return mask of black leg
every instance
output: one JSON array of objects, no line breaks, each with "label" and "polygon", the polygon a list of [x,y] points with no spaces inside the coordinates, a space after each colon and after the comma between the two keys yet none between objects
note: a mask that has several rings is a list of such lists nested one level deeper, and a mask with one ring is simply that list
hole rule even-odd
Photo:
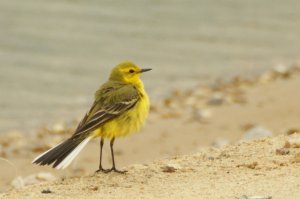
[{"label": "black leg", "polygon": [[112,138],[110,142],[111,154],[112,158],[112,162],[113,166],[112,167],[109,171],[109,172],[112,171],[119,173],[126,173],[127,171],[126,170],[122,171],[116,169],[114,155],[113,145],[114,145],[115,138]]},{"label": "black leg", "polygon": [[105,169],[103,169],[102,164],[102,151],[104,143],[104,139],[102,137],[100,140],[100,158],[99,169],[95,172],[107,172],[107,170]]}]

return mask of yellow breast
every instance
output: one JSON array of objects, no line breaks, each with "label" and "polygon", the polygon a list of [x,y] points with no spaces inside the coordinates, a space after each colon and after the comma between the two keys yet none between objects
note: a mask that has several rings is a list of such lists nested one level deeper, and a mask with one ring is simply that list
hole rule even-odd
[{"label": "yellow breast", "polygon": [[139,131],[140,129],[143,125],[145,120],[148,115],[149,109],[149,100],[148,96],[144,90],[145,89],[141,89],[140,91],[141,97],[140,99],[134,107],[121,115],[117,118],[105,124],[99,129],[97,131],[98,136],[101,136],[110,139],[114,137],[118,137],[125,136],[131,133]]}]

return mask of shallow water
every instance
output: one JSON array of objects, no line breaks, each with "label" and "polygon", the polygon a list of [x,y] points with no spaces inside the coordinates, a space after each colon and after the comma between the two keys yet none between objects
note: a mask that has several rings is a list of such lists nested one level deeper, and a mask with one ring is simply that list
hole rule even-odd
[{"label": "shallow water", "polygon": [[91,103],[93,93],[101,83],[105,81],[112,66],[125,59],[133,60],[141,66],[150,67],[155,69],[144,76],[145,84],[152,98],[159,98],[173,88],[179,87],[184,88],[216,78],[227,78],[236,74],[251,75],[259,73],[277,63],[289,64],[299,58],[300,36],[300,2],[296,0],[249,0],[244,1],[232,0],[221,1],[213,0],[163,0],[146,1],[140,0],[120,1],[74,1],[64,0],[60,1],[32,0],[0,0],[0,119],[0,132],[12,129],[32,129],[40,125],[62,120],[68,121],[81,116]]}]

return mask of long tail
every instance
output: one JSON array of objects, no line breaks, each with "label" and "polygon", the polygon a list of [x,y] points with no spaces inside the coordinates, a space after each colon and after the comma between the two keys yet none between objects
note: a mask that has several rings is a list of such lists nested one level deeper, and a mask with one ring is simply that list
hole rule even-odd
[{"label": "long tail", "polygon": [[41,154],[32,161],[32,163],[42,165],[50,165],[54,163],[52,167],[58,169],[65,169],[74,159],[84,147],[92,138],[93,137],[89,136],[82,140],[75,140],[71,138]]}]

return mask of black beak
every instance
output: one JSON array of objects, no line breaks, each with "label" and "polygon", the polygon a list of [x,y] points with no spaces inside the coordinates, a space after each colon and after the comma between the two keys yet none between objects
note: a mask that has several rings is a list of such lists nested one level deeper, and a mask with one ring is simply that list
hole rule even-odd
[{"label": "black beak", "polygon": [[153,69],[148,68],[150,69],[141,69],[140,73],[146,72],[151,70]]}]

